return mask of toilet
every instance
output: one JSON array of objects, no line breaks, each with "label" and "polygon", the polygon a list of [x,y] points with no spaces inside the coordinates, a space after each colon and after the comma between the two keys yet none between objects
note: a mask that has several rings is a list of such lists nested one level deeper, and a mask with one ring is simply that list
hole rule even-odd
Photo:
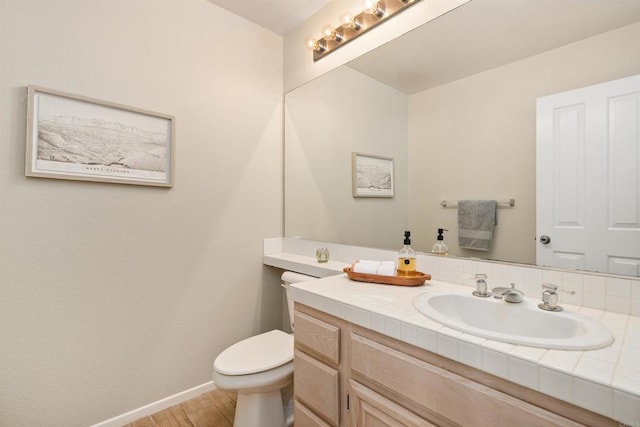
[{"label": "toilet", "polygon": [[[234,427],[283,427],[293,424],[292,397],[294,340],[293,335],[279,330],[274,330],[243,340],[229,347],[217,356],[214,363],[213,381],[217,388],[228,391],[237,392],[237,398],[234,423]],[[314,277],[286,271],[282,276],[283,286],[287,294],[287,305],[292,329],[293,327],[293,301],[288,294],[288,284],[314,280]],[[283,400],[283,394],[287,397]]]}]

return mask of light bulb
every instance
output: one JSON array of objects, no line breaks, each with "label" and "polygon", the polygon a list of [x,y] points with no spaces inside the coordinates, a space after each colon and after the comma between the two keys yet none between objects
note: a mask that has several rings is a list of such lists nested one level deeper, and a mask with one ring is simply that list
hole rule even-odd
[{"label": "light bulb", "polygon": [[314,38],[314,37],[310,37],[306,39],[305,43],[308,49],[319,52],[324,52],[326,49],[326,42],[323,38],[317,39]]},{"label": "light bulb", "polygon": [[325,39],[330,40],[328,39],[333,39],[334,29],[331,27],[327,25],[322,30],[322,34]]},{"label": "light bulb", "polygon": [[325,26],[322,31],[323,37],[327,41],[331,40],[335,41],[340,42],[342,41],[344,37],[343,35],[342,28],[340,28],[334,29],[329,26]]},{"label": "light bulb", "polygon": [[344,13],[346,14],[341,15],[340,20],[342,26],[349,29],[352,24],[353,20],[353,16],[349,13]]},{"label": "light bulb", "polygon": [[356,30],[359,30],[362,26],[360,22],[353,15],[349,13],[346,13],[341,16],[340,21],[343,28],[348,28]]},{"label": "light bulb", "polygon": [[381,18],[384,14],[386,9],[385,5],[382,1],[372,0],[365,0],[365,6],[368,12],[373,15],[379,18]]},{"label": "light bulb", "polygon": [[309,37],[305,40],[305,44],[309,50],[316,50],[317,42],[313,37]]}]

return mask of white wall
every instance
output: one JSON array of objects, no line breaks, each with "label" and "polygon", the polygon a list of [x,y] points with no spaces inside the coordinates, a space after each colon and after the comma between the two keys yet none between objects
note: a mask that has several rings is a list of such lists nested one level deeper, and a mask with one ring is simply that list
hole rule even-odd
[{"label": "white wall", "polygon": [[[282,235],[282,38],[202,0],[0,0],[0,426],[80,426],[98,422],[211,380],[213,358],[228,345],[257,332],[280,326],[281,301],[277,274],[262,266],[262,238]],[[29,83],[176,115],[175,187],[169,189],[24,177],[26,87]]]},{"label": "white wall", "polygon": [[[301,236],[306,238],[375,247],[389,247],[389,242],[395,242],[398,248],[402,247],[403,233],[407,224],[407,165],[408,99],[407,95],[348,67],[341,67],[287,94],[285,104],[285,174],[287,178],[285,185],[285,232],[287,236]],[[352,151],[394,158],[394,198],[353,198],[352,193]]]},{"label": "white wall", "polygon": [[[409,223],[418,242],[434,243],[437,227],[451,230],[446,239],[450,252],[459,255],[535,264],[535,204],[536,192],[535,169],[535,138],[536,98],[555,93],[640,73],[640,24],[634,24],[447,84],[409,96]],[[457,245],[457,209],[441,209],[439,202],[444,199],[516,199],[516,208],[498,210],[498,222],[492,252],[460,250]]]}]

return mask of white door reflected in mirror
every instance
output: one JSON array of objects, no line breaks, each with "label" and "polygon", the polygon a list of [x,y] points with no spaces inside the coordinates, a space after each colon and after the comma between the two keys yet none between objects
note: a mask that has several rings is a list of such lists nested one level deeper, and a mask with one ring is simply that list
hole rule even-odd
[{"label": "white door reflected in mirror", "polygon": [[536,264],[544,266],[604,272],[638,277],[640,266],[640,74],[579,89],[539,98],[537,102],[537,232],[542,235],[537,246]]}]

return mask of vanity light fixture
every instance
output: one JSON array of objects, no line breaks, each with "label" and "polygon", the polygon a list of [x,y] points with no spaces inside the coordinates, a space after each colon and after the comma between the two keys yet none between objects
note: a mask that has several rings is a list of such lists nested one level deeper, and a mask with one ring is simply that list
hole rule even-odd
[{"label": "vanity light fixture", "polygon": [[357,15],[345,14],[340,17],[340,25],[337,27],[327,26],[323,28],[321,38],[316,38],[310,37],[306,42],[307,47],[313,51],[313,60],[316,61],[354,39],[412,5],[421,0],[365,0],[365,9]]}]

